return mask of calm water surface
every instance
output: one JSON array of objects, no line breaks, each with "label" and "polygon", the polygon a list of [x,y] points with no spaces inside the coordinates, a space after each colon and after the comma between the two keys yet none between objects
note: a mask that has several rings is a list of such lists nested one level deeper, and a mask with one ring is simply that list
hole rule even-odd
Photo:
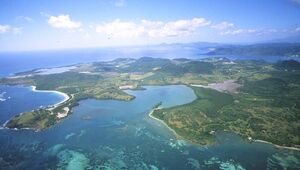
[{"label": "calm water surface", "polygon": [[[54,126],[42,132],[36,132],[28,130],[20,130],[16,131],[4,129],[0,130],[0,169],[35,169],[153,169],[232,169],[297,169],[300,165],[300,157],[299,152],[275,149],[270,145],[259,143],[247,143],[233,133],[220,133],[216,136],[218,144],[210,147],[197,146],[183,140],[177,140],[172,132],[159,122],[150,118],[148,113],[154,105],[161,101],[163,108],[188,103],[196,99],[192,89],[182,85],[172,86],[146,86],[146,90],[140,91],[125,91],[137,97],[131,102],[108,100],[96,100],[90,99],[81,101],[79,106],[73,109],[73,114]],[[56,95],[46,93],[38,94],[34,92],[28,92],[28,88],[17,86],[10,87],[6,86],[0,86],[0,93],[6,91],[4,98],[10,95],[11,99],[0,102],[1,110],[0,121],[4,122],[10,116],[19,112],[36,108],[42,105],[48,105],[63,100]],[[36,95],[41,95],[39,99],[31,99]],[[8,107],[14,104],[19,107]]]},{"label": "calm water surface", "polygon": [[236,56],[220,55],[216,56],[206,55],[201,55],[206,52],[196,47],[187,48],[180,46],[167,46],[156,46],[154,47],[137,47],[112,48],[78,49],[69,50],[45,51],[30,52],[0,53],[0,77],[5,77],[20,72],[41,68],[46,68],[59,67],[63,66],[76,64],[81,63],[86,63],[98,61],[110,61],[117,58],[139,58],[144,56],[158,58],[181,58],[200,59],[212,57],[225,57],[232,60],[264,60],[270,62],[275,62],[279,60],[291,60],[291,59],[300,61],[300,58],[295,57],[281,56]]}]

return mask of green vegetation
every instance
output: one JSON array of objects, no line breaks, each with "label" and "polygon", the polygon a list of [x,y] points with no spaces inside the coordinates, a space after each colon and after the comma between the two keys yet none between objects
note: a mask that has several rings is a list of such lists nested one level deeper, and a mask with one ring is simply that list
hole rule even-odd
[{"label": "green vegetation", "polygon": [[[56,117],[58,113],[64,112],[63,108],[67,107],[71,109],[75,106],[77,106],[79,101],[85,99],[89,98],[102,99],[111,99],[128,101],[134,99],[134,97],[126,93],[118,88],[118,84],[112,83],[115,82],[113,77],[109,80],[104,78],[100,75],[93,75],[81,74],[77,72],[66,72],[61,74],[41,75],[37,75],[32,77],[8,79],[1,79],[4,83],[13,85],[23,83],[29,85],[36,85],[38,90],[55,90],[60,91],[66,93],[70,96],[72,96],[71,99],[58,106],[50,111],[49,109],[43,109],[37,110],[30,112],[25,113],[12,119],[8,122],[6,126],[10,128],[33,128],[41,130],[46,128],[54,124],[60,120]],[[121,86],[122,84],[122,80],[119,80]]]},{"label": "green vegetation", "polygon": [[153,109],[158,109],[162,104],[162,102],[161,102],[157,103],[157,104],[153,106]]},{"label": "green vegetation", "polygon": [[296,61],[282,61],[273,64],[262,61],[231,61],[225,58],[212,58],[200,60],[178,59],[173,60],[144,57],[139,59],[119,59],[108,62],[100,62],[89,64],[77,64],[77,69],[59,74],[43,75],[36,75],[29,77],[0,79],[0,84],[20,84],[33,85],[42,90],[57,90],[68,94],[72,98],[53,109],[46,108],[23,114],[12,119],[7,123],[7,127],[14,128],[29,128],[44,129],[58,122],[57,114],[63,112],[65,108],[69,108],[71,113],[74,106],[78,105],[79,101],[87,98],[123,100],[128,101],[135,98],[119,89],[124,86],[136,89],[142,89],[141,85],[169,85],[173,84],[198,85],[207,85],[211,83],[221,83],[227,80],[234,80],[241,85],[237,93],[222,92],[212,89],[191,86],[195,92],[197,99],[191,103],[170,108],[160,109],[155,107],[153,115],[163,121],[181,136],[198,144],[211,144],[215,142],[213,132],[222,131],[232,131],[245,138],[249,137],[269,141],[279,145],[300,147],[300,64]]},{"label": "green vegetation", "polygon": [[300,69],[300,63],[294,60],[284,60],[286,61],[281,61],[275,64],[275,68],[279,69],[280,70],[293,71],[293,70],[297,71],[295,70],[299,71]]},{"label": "green vegetation", "polygon": [[51,115],[49,110],[41,109],[31,112],[27,112],[22,114],[15,117],[10,121],[6,124],[6,127],[11,128],[25,128],[42,129],[50,126],[55,124],[57,120],[56,116],[52,114],[53,115]]},{"label": "green vegetation", "polygon": [[[295,61],[289,61],[286,65],[287,61],[277,62],[274,66],[264,63],[257,63],[251,66],[238,69],[240,76],[237,80],[242,86],[237,94],[232,94],[222,93],[211,89],[197,88],[193,88],[198,99],[189,104],[165,109],[155,110],[152,115],[164,121],[181,136],[197,143],[204,144],[210,144],[215,141],[211,132],[216,131],[232,131],[237,133],[245,138],[250,137],[254,139],[259,139],[269,141],[273,143],[285,146],[291,146],[300,147],[300,141],[300,81],[299,67],[295,67]],[[284,69],[277,68],[280,65],[284,65]],[[243,66],[246,63],[238,63]],[[233,69],[238,66],[230,66]],[[258,66],[260,69],[253,69]],[[243,72],[248,69],[248,73]],[[223,71],[222,75],[227,75]]]},{"label": "green vegetation", "polygon": [[230,45],[226,46],[218,47],[213,51],[206,53],[209,55],[233,55],[254,56],[300,56],[300,44],[298,43],[271,43],[267,44],[263,44],[245,45]]},{"label": "green vegetation", "polygon": [[197,97],[197,99],[191,103],[180,106],[164,109],[156,109],[152,115],[164,121],[173,129],[177,132],[177,134],[194,142],[206,145],[207,144],[211,144],[214,140],[212,135],[209,132],[219,130],[224,130],[224,127],[218,117],[217,111],[221,108],[225,106],[233,103],[233,99],[230,94],[222,93],[212,89],[199,88],[193,87],[194,90]]}]

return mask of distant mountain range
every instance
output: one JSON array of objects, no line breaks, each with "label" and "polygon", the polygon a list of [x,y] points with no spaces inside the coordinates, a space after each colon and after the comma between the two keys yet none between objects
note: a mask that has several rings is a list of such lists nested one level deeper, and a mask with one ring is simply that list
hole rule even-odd
[{"label": "distant mountain range", "polygon": [[296,37],[291,37],[284,40],[288,39],[292,42],[279,42],[285,39],[277,40],[273,40],[269,42],[262,43],[248,44],[226,44],[218,43],[204,42],[184,43],[164,44],[156,45],[155,47],[165,48],[170,49],[181,49],[185,50],[187,49],[195,51],[202,55],[229,55],[252,56],[283,56],[296,57],[300,57],[300,42],[293,42],[290,40],[295,39],[293,40],[299,39]]},{"label": "distant mountain range", "polygon": [[300,35],[296,35],[298,36],[293,36],[277,39],[275,39],[267,42],[276,43],[300,43]]},{"label": "distant mountain range", "polygon": [[217,47],[213,50],[210,51],[205,54],[210,55],[232,55],[253,56],[287,56],[300,57],[300,43],[265,43],[261,44],[243,45],[227,45],[219,47]]}]

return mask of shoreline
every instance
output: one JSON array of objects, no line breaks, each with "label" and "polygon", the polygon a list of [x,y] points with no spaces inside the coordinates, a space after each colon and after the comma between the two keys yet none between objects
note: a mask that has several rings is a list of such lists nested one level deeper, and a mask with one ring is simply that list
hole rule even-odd
[{"label": "shoreline", "polygon": [[[283,146],[275,144],[271,142],[266,141],[257,139],[258,140],[253,140],[253,142],[259,143],[263,143],[268,144],[278,149],[285,149],[289,150],[300,151],[300,148],[294,147]],[[177,138],[181,138],[185,140],[187,140],[177,134],[175,130],[174,130],[165,123],[164,121],[157,118],[152,115],[153,111],[160,108],[155,108],[151,110],[148,115],[149,115],[149,117],[160,122],[171,131],[172,131],[172,132]],[[188,139],[187,141],[189,141]],[[193,141],[192,143],[194,143]]]},{"label": "shoreline", "polygon": [[[55,93],[59,95],[61,95],[65,98],[63,100],[53,105],[48,106],[51,110],[57,107],[63,103],[67,101],[72,98],[67,94],[59,91],[51,90],[38,90],[37,91],[36,86],[30,86],[32,91],[35,92]],[[152,115],[155,110],[162,109],[158,107],[150,110],[150,111],[148,114],[149,117],[161,123],[171,131],[176,137],[177,138],[183,139],[189,141],[190,141],[177,134],[176,131],[169,126],[162,120],[157,118]],[[300,148],[295,147],[291,146],[292,147],[286,146],[282,146],[268,141],[257,139],[253,139],[252,142],[269,144],[270,145],[278,149],[285,149],[289,150],[300,151]],[[33,128],[19,128],[21,129],[16,128],[12,128],[13,131],[14,130],[37,130]],[[11,128],[7,128],[6,125],[10,119],[9,118],[0,128],[1,129],[11,129]],[[23,112],[18,115],[20,115],[24,114],[24,112]],[[195,142],[190,142],[193,143]]]},{"label": "shoreline", "polygon": [[33,92],[40,92],[44,93],[42,92],[47,93],[53,93],[63,96],[64,98],[63,100],[55,104],[50,106],[50,107],[54,107],[54,108],[67,101],[70,99],[69,95],[65,93],[59,91],[51,90],[38,90],[37,91],[36,86],[29,86],[31,87]]},{"label": "shoreline", "polygon": [[[35,68],[28,71],[24,71],[13,73],[11,73],[5,77],[13,79],[18,78],[22,78],[31,77],[37,75],[47,75],[52,74],[61,73],[65,72],[70,71],[77,68],[78,67],[77,64],[73,64],[71,65],[50,67],[40,68]],[[55,70],[56,69],[66,69],[66,70],[54,72],[47,73],[47,71],[51,70]]]},{"label": "shoreline", "polygon": [[155,109],[151,109],[151,110],[148,114],[149,117],[155,120],[160,122],[161,123],[171,131],[172,131],[173,134],[178,138],[183,138],[181,136],[177,134],[175,130],[174,130],[165,123],[164,121],[157,118],[152,115],[152,113],[156,110],[160,108],[153,108]]},{"label": "shoreline", "polygon": [[[10,121],[10,119],[8,120],[3,124],[2,125],[1,127],[0,125],[0,130],[12,130],[16,131],[23,130],[35,130],[33,131],[37,132],[40,130],[33,128],[9,128],[5,125]],[[23,112],[18,115],[21,115],[25,113],[26,112]]]},{"label": "shoreline", "polygon": [[[153,119],[160,122],[161,123],[174,134],[177,140],[183,140],[191,144],[202,147],[211,146],[209,145],[202,145],[198,143],[185,138],[177,134],[175,130],[168,126],[164,121],[153,116],[152,113],[155,112],[153,111],[161,108],[159,108],[155,108],[153,109],[149,112],[148,116]],[[211,145],[213,145],[212,143]]]},{"label": "shoreline", "polygon": [[294,147],[283,146],[275,144],[274,143],[262,140],[256,139],[257,140],[253,140],[253,142],[260,143],[270,144],[271,145],[276,148],[281,149],[286,149],[291,150],[300,151],[300,148]]},{"label": "shoreline", "polygon": [[[67,94],[59,91],[51,90],[38,90],[37,91],[36,86],[30,86],[31,90],[34,92],[49,93],[53,93],[63,96],[64,98],[63,100],[59,102],[52,105],[48,105],[45,109],[50,110],[52,113],[51,109],[52,110],[69,100],[72,98]],[[6,127],[6,124],[13,118],[8,119],[4,124],[3,123],[1,127],[4,129],[19,130],[32,130],[39,131],[38,129],[32,128],[10,128]],[[26,112],[22,112],[18,114],[20,116]],[[69,111],[68,109],[67,114]],[[35,108],[34,110],[36,110]]]}]

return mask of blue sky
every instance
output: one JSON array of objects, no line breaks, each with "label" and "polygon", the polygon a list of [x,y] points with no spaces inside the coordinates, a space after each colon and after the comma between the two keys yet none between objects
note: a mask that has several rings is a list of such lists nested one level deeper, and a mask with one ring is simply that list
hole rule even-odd
[{"label": "blue sky", "polygon": [[114,46],[147,45],[163,43],[180,43],[200,41],[211,42],[234,43],[257,42],[288,37],[296,36],[300,34],[300,0],[176,0],[73,0],[61,0],[57,1],[49,0],[38,1],[30,0],[0,0],[0,51],[14,51],[71,48],[99,47]]}]

